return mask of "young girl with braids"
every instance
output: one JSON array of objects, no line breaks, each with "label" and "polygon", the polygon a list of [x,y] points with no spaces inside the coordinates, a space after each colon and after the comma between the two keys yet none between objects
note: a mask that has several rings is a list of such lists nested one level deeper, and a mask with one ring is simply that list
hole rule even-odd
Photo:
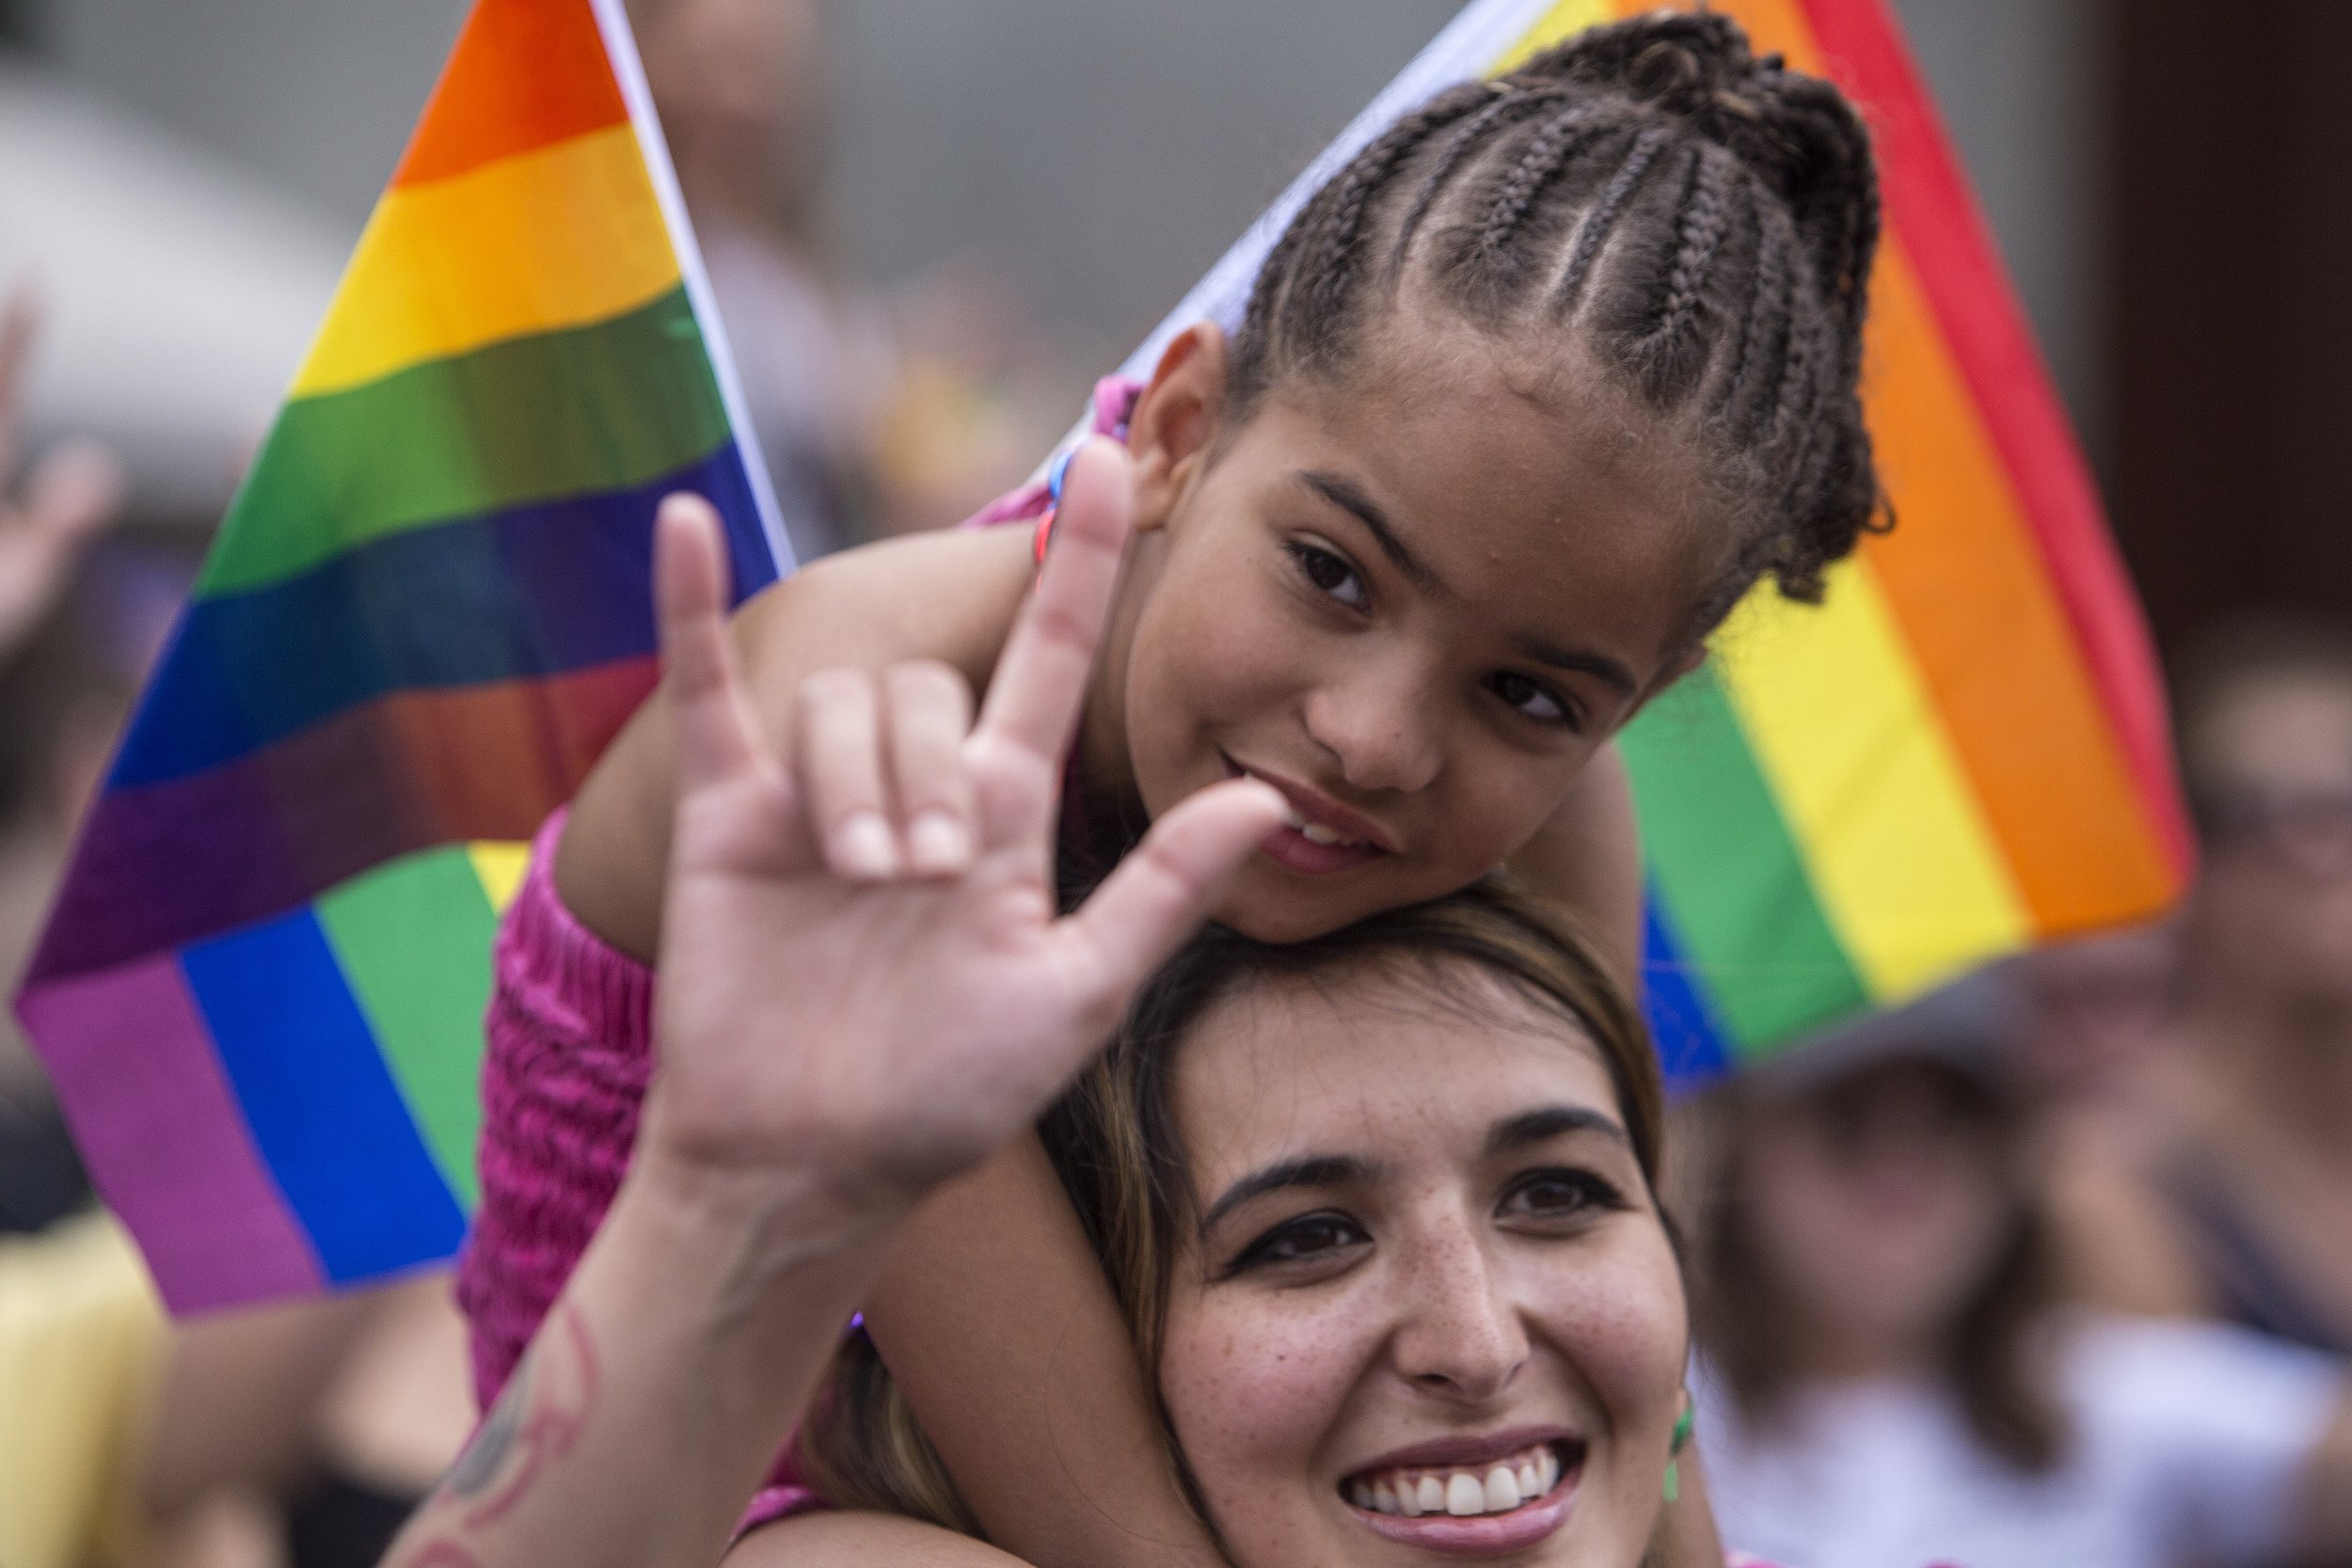
[{"label": "young girl with braids", "polygon": [[[1264,263],[1238,333],[1200,323],[1174,339],[1148,384],[1099,389],[1096,439],[1070,467],[1061,515],[1126,514],[1135,533],[1070,760],[1061,868],[1080,883],[1187,795],[1245,773],[1275,786],[1291,813],[1235,879],[1216,918],[1257,941],[1299,942],[1508,870],[1586,928],[1626,980],[1639,952],[1639,847],[1611,736],[1702,656],[1704,637],[1760,577],[1810,599],[1881,505],[1855,385],[1879,207],[1867,132],[1834,87],[1753,56],[1737,25],[1716,15],[1658,15],[1593,31],[1499,79],[1450,89],[1375,140],[1305,206]],[[930,1203],[866,1307],[865,1323],[989,1537],[1039,1563],[1216,1560],[1173,1483],[1132,1349],[1073,1215],[1032,1141]],[[500,941],[485,1074],[482,1202],[461,1277],[484,1401],[495,1394],[596,1227],[626,1164],[649,1069],[652,973],[675,791],[667,714],[658,697],[624,731],[568,812],[549,820]],[[735,635],[770,738],[817,759],[860,755],[834,738],[875,724],[908,744],[966,688],[984,690],[1036,565],[1029,529],[982,528],[882,544],[819,562],[744,607]],[[944,801],[893,798],[872,766],[823,763],[810,782],[829,863],[844,877],[890,876],[958,863],[966,847]],[[1037,517],[1050,502],[1032,490],[977,519]]]}]

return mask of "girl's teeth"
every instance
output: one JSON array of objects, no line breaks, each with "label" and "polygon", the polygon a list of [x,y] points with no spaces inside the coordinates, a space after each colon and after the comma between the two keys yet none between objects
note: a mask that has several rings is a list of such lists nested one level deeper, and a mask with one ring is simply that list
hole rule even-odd
[{"label": "girl's teeth", "polygon": [[1425,1476],[1419,1481],[1416,1497],[1417,1512],[1424,1514],[1445,1512],[1447,1504],[1447,1486],[1434,1476]]},{"label": "girl's teeth", "polygon": [[1520,1494],[1523,1500],[1543,1495],[1547,1489],[1540,1482],[1538,1465],[1534,1461],[1521,1462],[1516,1473]]},{"label": "girl's teeth", "polygon": [[1488,1472],[1484,1482],[1484,1506],[1486,1513],[1499,1513],[1517,1508],[1522,1499],[1514,1471],[1499,1465]]},{"label": "girl's teeth", "polygon": [[1394,1493],[1385,1481],[1375,1484],[1372,1489],[1372,1507],[1377,1512],[1387,1514],[1394,1514],[1400,1512],[1400,1505]]},{"label": "girl's teeth", "polygon": [[1483,1487],[1478,1480],[1466,1473],[1456,1471],[1448,1481],[1445,1496],[1446,1512],[1453,1516],[1473,1516],[1486,1512],[1486,1500]]},{"label": "girl's teeth", "polygon": [[1309,842],[1321,846],[1329,847],[1352,842],[1340,833],[1319,823],[1302,823],[1297,830]]}]

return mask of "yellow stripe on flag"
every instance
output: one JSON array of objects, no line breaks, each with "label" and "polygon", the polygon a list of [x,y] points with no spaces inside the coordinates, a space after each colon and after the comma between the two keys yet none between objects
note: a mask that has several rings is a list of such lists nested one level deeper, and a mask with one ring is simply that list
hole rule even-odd
[{"label": "yellow stripe on flag", "polygon": [[1970,962],[2020,944],[2029,931],[2025,911],[1880,588],[1866,562],[1849,559],[1832,569],[1823,604],[1813,608],[1783,601],[1769,581],[1748,595],[1715,639],[1719,669],[1752,747],[1805,860],[1825,911],[1865,984],[1881,1001],[1905,997]]},{"label": "yellow stripe on flag", "polygon": [[501,917],[516,895],[528,865],[530,845],[523,842],[477,841],[467,845],[469,858],[493,911]]},{"label": "yellow stripe on flag", "polygon": [[501,340],[588,324],[630,310],[678,285],[679,269],[632,127],[620,124],[427,184],[395,187],[381,200],[364,231],[320,333],[292,389],[296,397],[331,392]]},{"label": "yellow stripe on flag", "polygon": [[1607,0],[1561,0],[1502,55],[1488,74],[1504,75],[1536,54],[1595,25],[1616,19],[1617,8]]}]

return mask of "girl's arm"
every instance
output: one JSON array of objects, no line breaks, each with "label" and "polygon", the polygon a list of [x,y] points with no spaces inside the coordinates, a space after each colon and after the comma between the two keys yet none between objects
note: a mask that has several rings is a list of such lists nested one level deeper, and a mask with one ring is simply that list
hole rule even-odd
[{"label": "girl's arm", "polygon": [[1026,1135],[973,1175],[935,1195],[909,1226],[866,1307],[866,1326],[902,1392],[992,1542],[1042,1568],[1221,1568],[1224,1560],[1181,1492],[1132,1338],[1084,1232],[1038,1139]]},{"label": "girl's arm", "polygon": [[[387,1560],[402,1568],[627,1568],[716,1561],[739,1509],[807,1398],[897,1229],[930,1189],[975,1166],[1029,1123],[1111,1027],[1136,987],[1201,918],[1232,871],[1279,817],[1280,801],[1259,785],[1221,785],[1169,814],[1076,915],[1057,919],[1051,879],[1056,789],[1124,537],[1122,511],[1103,499],[1098,464],[1080,463],[1059,549],[1013,634],[977,730],[951,673],[934,664],[810,682],[796,702],[793,754],[781,765],[757,739],[723,629],[723,573],[715,520],[699,502],[669,502],[659,537],[664,684],[673,698],[682,787],[669,868],[658,1023],[660,1064],[634,1162],[611,1215],[535,1338],[524,1368]],[[869,811],[886,840],[870,857],[829,830]]]},{"label": "girl's arm", "polygon": [[1509,869],[1529,887],[1563,910],[1601,956],[1629,995],[1638,995],[1643,939],[1644,882],[1638,827],[1629,775],[1613,742],[1597,751],[1561,805],[1509,863]]}]

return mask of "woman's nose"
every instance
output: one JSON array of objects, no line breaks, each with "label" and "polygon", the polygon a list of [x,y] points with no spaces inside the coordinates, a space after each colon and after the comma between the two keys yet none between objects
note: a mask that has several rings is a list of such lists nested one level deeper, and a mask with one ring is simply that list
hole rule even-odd
[{"label": "woman's nose", "polygon": [[1411,1278],[1401,1294],[1407,1309],[1393,1340],[1399,1372],[1414,1383],[1469,1403],[1491,1400],[1508,1386],[1530,1355],[1530,1346],[1521,1313],[1474,1242],[1434,1248],[1411,1265]]},{"label": "woman's nose", "polygon": [[1312,739],[1334,758],[1341,775],[1351,787],[1367,792],[1393,791],[1410,793],[1429,786],[1442,768],[1444,758],[1438,694],[1433,682],[1396,662],[1360,669],[1311,693],[1306,705],[1306,725]]}]

